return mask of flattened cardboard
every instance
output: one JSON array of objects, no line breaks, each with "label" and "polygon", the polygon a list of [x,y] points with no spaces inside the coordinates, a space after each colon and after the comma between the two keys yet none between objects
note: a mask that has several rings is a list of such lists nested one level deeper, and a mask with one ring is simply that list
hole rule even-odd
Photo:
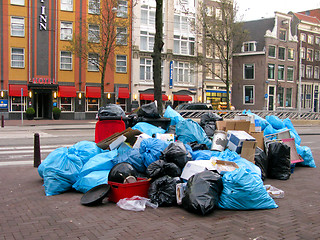
[{"label": "flattened cardboard", "polygon": [[257,144],[257,141],[244,141],[242,145],[241,153],[241,157],[244,158],[253,163],[255,163],[254,159],[255,157],[255,152]]},{"label": "flattened cardboard", "polygon": [[264,138],[263,131],[261,132],[250,132],[250,135],[254,137],[256,139],[257,143],[257,147],[261,148],[263,151],[265,147],[264,146]]}]

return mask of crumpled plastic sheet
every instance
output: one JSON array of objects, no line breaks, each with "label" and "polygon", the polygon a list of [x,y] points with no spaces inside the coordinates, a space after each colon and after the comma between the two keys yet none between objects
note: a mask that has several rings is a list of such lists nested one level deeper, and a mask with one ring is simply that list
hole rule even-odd
[{"label": "crumpled plastic sheet", "polygon": [[117,202],[117,207],[118,205],[121,209],[135,211],[144,211],[146,207],[147,206],[152,208],[155,209],[159,206],[158,205],[157,203],[151,203],[151,201],[150,199],[138,196],[132,196],[134,197],[121,199]]}]

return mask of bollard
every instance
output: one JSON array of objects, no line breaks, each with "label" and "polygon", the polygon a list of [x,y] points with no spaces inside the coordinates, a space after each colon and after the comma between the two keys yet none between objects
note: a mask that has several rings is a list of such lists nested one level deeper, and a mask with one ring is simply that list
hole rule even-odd
[{"label": "bollard", "polygon": [[34,135],[34,167],[36,167],[36,168],[41,164],[41,160],[40,145],[40,140],[39,135],[40,134],[36,133]]},{"label": "bollard", "polygon": [[1,127],[4,128],[4,115],[1,115]]}]

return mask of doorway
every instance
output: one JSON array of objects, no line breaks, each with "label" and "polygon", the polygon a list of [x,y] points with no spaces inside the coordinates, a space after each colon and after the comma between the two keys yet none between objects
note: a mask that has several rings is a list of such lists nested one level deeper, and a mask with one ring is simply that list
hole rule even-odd
[{"label": "doorway", "polygon": [[268,95],[268,110],[271,111],[275,110],[275,86],[269,86]]},{"label": "doorway", "polygon": [[47,89],[36,89],[34,93],[35,113],[35,118],[40,119],[51,119],[52,117],[51,111],[52,95],[52,91]]}]

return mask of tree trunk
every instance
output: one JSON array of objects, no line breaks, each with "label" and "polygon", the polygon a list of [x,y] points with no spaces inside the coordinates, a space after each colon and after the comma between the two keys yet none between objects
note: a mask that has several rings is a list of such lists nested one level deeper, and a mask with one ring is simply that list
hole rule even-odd
[{"label": "tree trunk", "polygon": [[161,67],[161,52],[164,44],[162,39],[163,37],[163,27],[162,10],[163,0],[156,0],[156,23],[155,27],[156,32],[155,36],[154,49],[152,57],[153,57],[153,70],[154,92],[154,98],[157,102],[158,106],[158,111],[161,116],[163,112],[162,95],[162,88]]},{"label": "tree trunk", "polygon": [[106,104],[104,93],[104,83],[105,71],[105,67],[104,67],[101,73],[101,86],[100,84],[101,90],[101,94],[100,103],[100,107],[104,107]]}]

